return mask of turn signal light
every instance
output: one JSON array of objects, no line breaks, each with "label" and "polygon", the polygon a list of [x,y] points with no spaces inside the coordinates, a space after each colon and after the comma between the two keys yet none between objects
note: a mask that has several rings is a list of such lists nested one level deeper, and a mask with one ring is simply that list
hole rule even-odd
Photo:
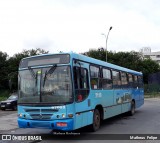
[{"label": "turn signal light", "polygon": [[68,114],[68,117],[71,118],[73,117],[73,114]]}]

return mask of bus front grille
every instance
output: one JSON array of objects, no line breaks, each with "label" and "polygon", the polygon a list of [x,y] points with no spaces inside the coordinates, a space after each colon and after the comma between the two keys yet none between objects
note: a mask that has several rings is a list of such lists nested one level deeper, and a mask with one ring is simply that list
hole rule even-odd
[{"label": "bus front grille", "polygon": [[58,112],[58,109],[41,109],[41,112]]},{"label": "bus front grille", "polygon": [[42,120],[50,120],[53,114],[30,114],[31,118],[34,120],[39,120],[37,119]]},{"label": "bus front grille", "polygon": [[41,109],[35,108],[24,108],[24,111],[29,114],[32,120],[50,120],[54,113],[57,112],[58,112],[59,109],[54,109],[40,108]]},{"label": "bus front grille", "polygon": [[25,109],[24,108],[25,112],[31,112],[29,113],[36,112],[48,113],[51,112],[58,112],[58,109],[27,109],[29,108]]},{"label": "bus front grille", "polygon": [[24,109],[26,113],[27,112],[40,112],[40,109]]}]

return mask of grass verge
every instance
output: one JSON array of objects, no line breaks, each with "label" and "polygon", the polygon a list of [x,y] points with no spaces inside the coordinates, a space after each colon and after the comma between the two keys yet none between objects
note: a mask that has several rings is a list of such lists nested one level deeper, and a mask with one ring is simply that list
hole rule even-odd
[{"label": "grass verge", "polygon": [[0,90],[0,101],[6,100],[9,96],[9,93],[11,93],[7,90]]},{"label": "grass verge", "polygon": [[144,97],[147,98],[160,98],[160,93],[158,92],[153,92],[151,93],[145,93]]}]

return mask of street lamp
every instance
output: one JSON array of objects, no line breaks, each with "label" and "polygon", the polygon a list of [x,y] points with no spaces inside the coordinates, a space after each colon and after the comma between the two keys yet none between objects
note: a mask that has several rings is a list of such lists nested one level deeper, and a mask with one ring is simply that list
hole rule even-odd
[{"label": "street lamp", "polygon": [[112,28],[112,25],[109,29],[107,36],[105,35],[107,34],[102,33],[103,36],[104,34],[106,41],[106,63],[107,61],[107,44],[109,33]]}]

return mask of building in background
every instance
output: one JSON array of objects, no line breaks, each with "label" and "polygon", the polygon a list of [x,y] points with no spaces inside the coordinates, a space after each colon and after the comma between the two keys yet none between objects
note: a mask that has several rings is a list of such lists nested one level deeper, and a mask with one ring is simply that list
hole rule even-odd
[{"label": "building in background", "polygon": [[149,47],[145,47],[141,49],[140,50],[141,54],[142,52],[143,58],[149,58],[155,61],[160,64],[160,51],[156,52],[151,52],[151,48]]}]

